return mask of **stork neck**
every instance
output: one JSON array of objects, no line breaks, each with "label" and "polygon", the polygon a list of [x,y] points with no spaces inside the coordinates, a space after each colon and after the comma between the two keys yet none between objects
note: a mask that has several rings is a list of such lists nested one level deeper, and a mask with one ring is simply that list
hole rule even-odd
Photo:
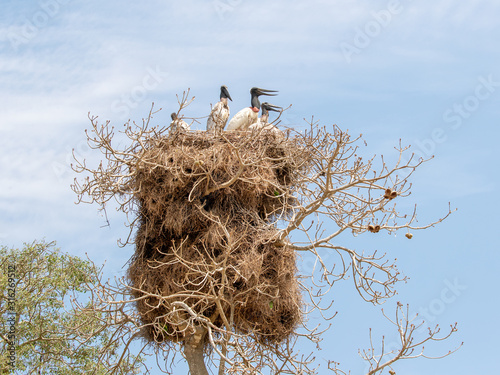
[{"label": "stork neck", "polygon": [[252,96],[251,101],[251,106],[255,108],[260,109],[261,106],[260,103],[258,96]]}]

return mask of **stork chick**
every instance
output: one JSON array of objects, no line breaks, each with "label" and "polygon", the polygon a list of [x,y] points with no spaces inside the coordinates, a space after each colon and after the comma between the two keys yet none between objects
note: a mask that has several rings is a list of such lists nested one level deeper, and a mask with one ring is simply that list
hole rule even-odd
[{"label": "stork chick", "polygon": [[269,111],[279,112],[283,109],[281,107],[275,106],[266,102],[261,104],[262,114],[256,123],[250,125],[249,130],[256,131],[256,130],[261,131],[261,130],[265,131],[269,131],[274,133],[278,135],[283,135],[283,132],[274,125],[268,122],[269,118]]},{"label": "stork chick", "polygon": [[180,118],[179,119],[177,115],[175,112],[171,114],[171,117],[172,121],[170,125],[171,132],[175,132],[181,130],[187,131],[190,130],[190,125],[189,125],[184,121]]},{"label": "stork chick", "polygon": [[228,120],[230,113],[228,103],[228,99],[232,101],[232,99],[228,91],[227,86],[223,85],[220,90],[220,101],[216,103],[211,112],[207,120],[207,132],[214,132],[218,135],[222,132]]}]

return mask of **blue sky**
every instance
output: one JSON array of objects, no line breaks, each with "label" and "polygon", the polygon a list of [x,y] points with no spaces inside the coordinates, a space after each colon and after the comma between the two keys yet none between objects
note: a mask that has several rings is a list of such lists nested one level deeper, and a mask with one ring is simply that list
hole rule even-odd
[{"label": "blue sky", "polygon": [[[410,242],[402,236],[367,235],[341,239],[354,248],[370,250],[379,249],[398,259],[399,267],[410,279],[386,308],[389,312],[397,300],[410,304],[413,311],[428,312],[428,321],[446,326],[457,321],[460,329],[453,339],[436,346],[429,354],[442,354],[462,341],[466,342],[457,354],[439,361],[413,360],[397,364],[396,370],[406,374],[434,373],[445,374],[496,373],[495,348],[489,342],[500,334],[495,284],[499,260],[497,240],[491,236],[497,232],[498,159],[495,155],[500,122],[500,2],[495,0],[371,1],[352,0],[272,1],[225,0],[147,1],[46,0],[42,1],[2,0],[0,18],[0,141],[3,151],[0,157],[0,242],[11,247],[37,239],[56,240],[63,250],[107,264],[108,274],[119,274],[134,249],[117,247],[116,240],[126,235],[123,215],[108,211],[111,227],[101,228],[106,222],[94,206],[74,205],[76,197],[69,187],[75,175],[69,167],[73,147],[80,156],[92,159],[100,158],[85,145],[84,129],[89,128],[88,111],[119,126],[129,119],[140,121],[153,103],[164,110],[154,117],[157,124],[168,124],[170,113],[176,109],[176,95],[189,88],[196,99],[184,114],[194,117],[205,116],[218,98],[220,84],[226,84],[233,99],[232,113],[249,104],[249,89],[254,86],[281,91],[271,103],[282,106],[294,104],[283,120],[299,130],[312,115],[324,125],[336,124],[354,134],[362,133],[368,144],[365,153],[393,155],[399,140],[412,145],[419,156],[436,156],[413,176],[413,194],[404,204],[418,203],[420,224],[435,220],[447,212],[448,202],[459,210],[437,227],[417,233]],[[357,356],[357,348],[368,347],[368,327],[381,337],[387,327],[379,309],[360,302],[348,281],[331,293],[338,313],[317,357],[340,361],[341,367],[360,374],[365,366]],[[299,268],[310,268],[311,261],[305,256]]]}]

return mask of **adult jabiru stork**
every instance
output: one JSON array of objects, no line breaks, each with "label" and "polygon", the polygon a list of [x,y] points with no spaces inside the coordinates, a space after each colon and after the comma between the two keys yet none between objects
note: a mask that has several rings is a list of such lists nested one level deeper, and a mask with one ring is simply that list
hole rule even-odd
[{"label": "adult jabiru stork", "polygon": [[257,122],[258,118],[258,113],[260,109],[261,105],[260,106],[259,96],[263,95],[270,96],[274,96],[278,94],[272,94],[278,91],[272,90],[268,90],[254,87],[250,90],[251,96],[251,107],[248,107],[241,110],[231,119],[228,125],[227,130],[247,130],[253,123]]},{"label": "adult jabiru stork", "polygon": [[269,131],[274,133],[278,135],[283,135],[283,132],[274,125],[268,122],[269,118],[269,111],[281,112],[282,108],[265,102],[261,104],[262,114],[256,123],[250,125],[249,130],[254,131]]},{"label": "adult jabiru stork", "polygon": [[228,103],[228,99],[232,101],[232,99],[228,91],[227,86],[223,85],[220,90],[220,101],[216,103],[211,112],[207,120],[207,132],[215,132],[215,134],[220,134],[223,130],[228,120],[230,113]]},{"label": "adult jabiru stork", "polygon": [[186,131],[190,130],[190,126],[186,122],[181,119],[177,117],[177,112],[176,114],[175,112],[171,114],[171,117],[172,121],[170,125],[170,130],[171,132],[175,132],[180,130],[184,130]]}]

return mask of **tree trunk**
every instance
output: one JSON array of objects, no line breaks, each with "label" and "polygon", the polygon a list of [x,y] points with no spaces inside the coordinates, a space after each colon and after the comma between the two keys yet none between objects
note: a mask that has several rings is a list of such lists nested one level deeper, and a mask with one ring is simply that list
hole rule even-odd
[{"label": "tree trunk", "polygon": [[196,332],[184,341],[184,354],[188,363],[191,375],[209,375],[206,366],[204,362],[204,347],[206,332],[204,328],[200,327],[196,327]]}]

